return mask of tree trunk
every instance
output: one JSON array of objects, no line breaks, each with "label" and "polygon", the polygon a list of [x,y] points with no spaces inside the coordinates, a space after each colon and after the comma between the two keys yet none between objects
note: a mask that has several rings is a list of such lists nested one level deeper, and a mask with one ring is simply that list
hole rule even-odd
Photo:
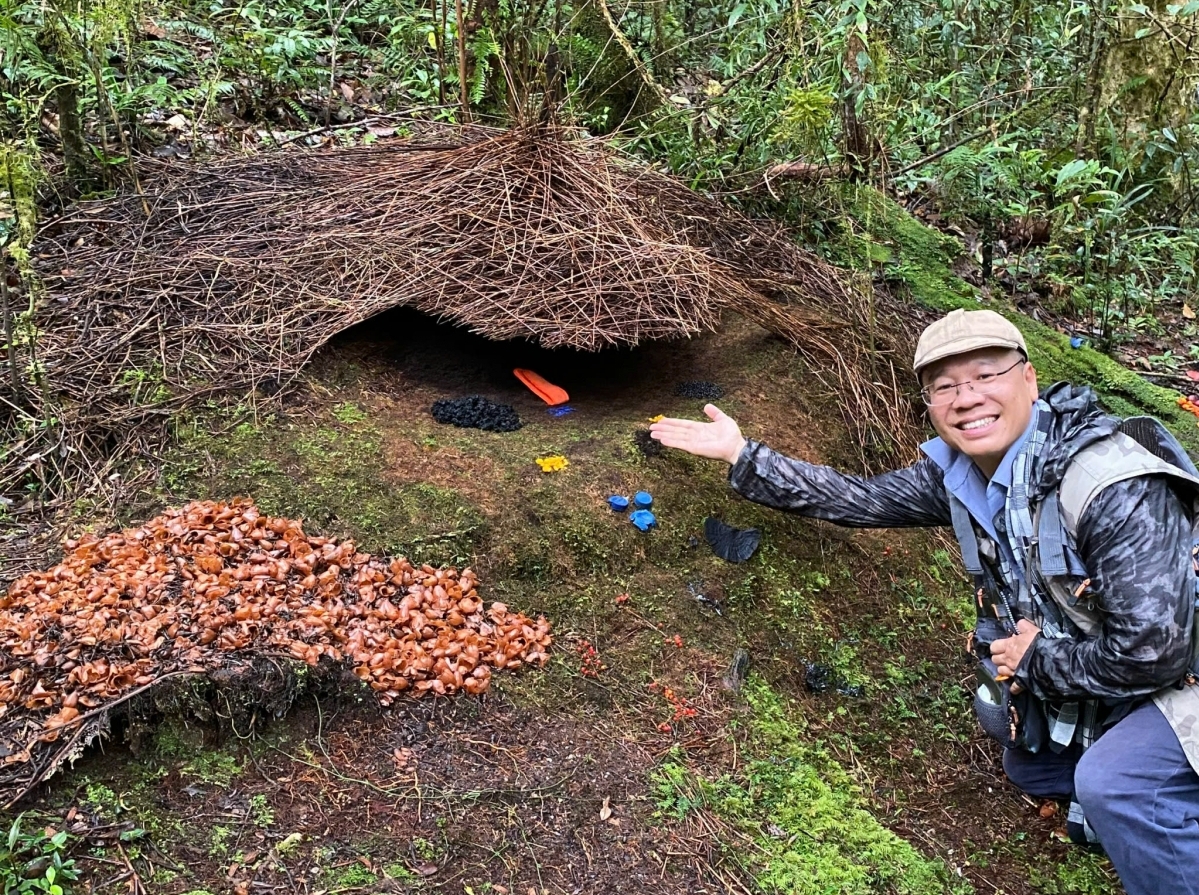
[{"label": "tree trunk", "polygon": [[[1147,127],[1182,124],[1189,115],[1188,79],[1180,76],[1189,61],[1186,47],[1156,27],[1156,23],[1169,23],[1175,20],[1169,11],[1173,0],[1146,0],[1147,15],[1123,15],[1113,29],[1108,51],[1098,78],[1099,99],[1095,108],[1107,108],[1126,130],[1142,131]],[[1151,30],[1138,39],[1136,33],[1144,27]]]},{"label": "tree trunk", "polygon": [[61,78],[61,82],[55,89],[54,96],[58,114],[58,129],[62,147],[65,167],[68,178],[67,192],[72,199],[91,181],[91,168],[84,139],[78,84],[78,80],[68,68],[67,62],[60,51],[64,37],[48,25],[37,35],[37,43],[45,60]]},{"label": "tree trunk", "polygon": [[71,183],[72,194],[77,194],[80,187],[90,180],[90,168],[84,141],[78,89],[74,82],[66,82],[57,87],[55,91],[56,104],[58,108],[59,132],[62,143],[66,170]]},{"label": "tree trunk", "polygon": [[1105,2],[1100,1],[1092,4],[1092,27],[1086,81],[1083,87],[1085,98],[1079,105],[1079,121],[1075,147],[1077,156],[1088,156],[1094,152],[1096,123],[1103,99],[1108,48],[1108,25],[1104,13]]},{"label": "tree trunk", "polygon": [[22,400],[19,370],[16,352],[14,326],[8,282],[8,266],[5,262],[0,264],[0,321],[3,327],[3,334],[7,347],[7,359],[10,375],[13,403],[20,405]]},{"label": "tree trunk", "polygon": [[868,170],[872,154],[868,128],[857,114],[857,102],[865,86],[865,77],[858,63],[858,58],[865,50],[865,45],[858,34],[854,31],[847,43],[843,66],[847,79],[846,88],[842,104],[842,115],[846,158],[854,172],[859,176]]}]

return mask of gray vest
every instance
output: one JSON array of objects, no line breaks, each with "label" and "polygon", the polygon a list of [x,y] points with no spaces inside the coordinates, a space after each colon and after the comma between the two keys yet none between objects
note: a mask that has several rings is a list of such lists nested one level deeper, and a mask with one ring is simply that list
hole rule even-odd
[{"label": "gray vest", "polygon": [[[1189,486],[1192,495],[1193,512],[1199,512],[1199,478],[1160,458],[1123,432],[1117,432],[1079,452],[1069,465],[1057,493],[1057,501],[1062,521],[1072,542],[1076,542],[1078,524],[1093,499],[1106,487],[1128,479],[1144,475],[1166,475]],[[1180,686],[1172,684],[1155,693],[1152,697],[1173,728],[1192,768],[1199,774],[1199,686],[1192,675]],[[1089,637],[1101,629],[1101,618],[1092,603],[1079,601],[1065,583],[1065,578],[1055,576],[1042,566],[1042,572],[1054,603]],[[1192,621],[1192,668],[1199,648],[1199,639],[1195,633],[1199,618]]]}]

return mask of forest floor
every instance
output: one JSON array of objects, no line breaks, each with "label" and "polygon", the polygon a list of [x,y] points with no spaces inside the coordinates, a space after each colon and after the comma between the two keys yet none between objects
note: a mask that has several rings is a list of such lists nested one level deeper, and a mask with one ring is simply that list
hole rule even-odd
[{"label": "forest floor", "polygon": [[[920,532],[852,532],[749,504],[726,487],[723,465],[640,447],[637,436],[655,415],[699,417],[703,401],[675,396],[678,383],[705,379],[725,389],[719,404],[752,436],[801,458],[851,467],[854,454],[832,394],[781,341],[732,315],[715,335],[589,356],[484,340],[407,312],[393,312],[334,339],[314,360],[302,385],[272,410],[210,407],[180,421],[156,488],[128,509],[127,524],[191,499],[252,496],[266,512],[304,518],[307,532],[353,537],[363,550],[476,569],[483,598],[551,619],[557,643],[546,668],[496,676],[485,696],[401,701],[381,710],[364,688],[329,687],[314,674],[284,718],[261,721],[253,733],[225,722],[219,696],[208,719],[164,712],[143,729],[121,730],[26,800],[39,822],[75,832],[81,891],[100,893],[357,893],[439,891],[468,893],[683,892],[1109,893],[1121,891],[1108,863],[1062,844],[1063,817],[1021,796],[1002,776],[998,750],[977,731],[969,709],[968,590],[942,535]],[[433,400],[477,393],[515,405],[526,426],[504,435],[438,425],[428,412]],[[714,556],[702,537],[705,516],[762,531],[762,546],[750,561],[733,565]],[[530,367],[570,391],[573,413],[556,418],[510,374],[513,367]],[[653,493],[659,526],[644,534],[607,506],[606,497],[645,489]],[[739,648],[750,655],[750,676],[738,691],[723,683]],[[533,461],[550,453],[568,458],[566,470],[546,475]]]}]

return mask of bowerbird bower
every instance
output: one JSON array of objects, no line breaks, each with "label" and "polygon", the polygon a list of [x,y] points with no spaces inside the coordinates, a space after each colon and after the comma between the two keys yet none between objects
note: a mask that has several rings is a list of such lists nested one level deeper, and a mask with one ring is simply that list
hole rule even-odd
[{"label": "bowerbird bower", "polygon": [[131,458],[152,457],[170,413],[207,397],[270,399],[289,385],[318,348],[343,331],[392,307],[407,306],[496,340],[523,338],[548,346],[592,350],[699,334],[717,327],[723,309],[741,312],[790,341],[813,369],[839,391],[846,421],[871,442],[910,450],[914,444],[911,410],[900,397],[893,357],[902,356],[909,338],[860,286],[851,289],[841,272],[794,244],[780,227],[762,225],[595,140],[577,138],[564,128],[545,126],[502,132],[457,132],[454,141],[430,145],[395,140],[359,148],[270,153],[200,165],[147,159],[138,164],[144,192],[79,203],[43,229],[31,250],[40,284],[35,316],[39,386],[20,410],[6,405],[3,437],[11,447],[0,459],[0,493],[19,505],[114,490]]}]

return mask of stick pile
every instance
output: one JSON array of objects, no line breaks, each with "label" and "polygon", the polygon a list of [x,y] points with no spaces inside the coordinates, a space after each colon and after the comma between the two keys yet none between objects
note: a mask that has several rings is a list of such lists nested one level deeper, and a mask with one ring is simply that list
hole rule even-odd
[{"label": "stick pile", "polygon": [[7,804],[44,775],[36,768],[54,768],[54,755],[77,748],[97,731],[86,725],[166,677],[179,673],[206,675],[228,666],[231,658],[254,655],[344,666],[370,687],[385,706],[404,693],[449,695],[460,689],[478,695],[488,688],[492,670],[544,665],[552,642],[548,621],[513,613],[501,602],[484,608],[473,571],[414,567],[406,559],[382,560],[356,551],[353,542],[306,536],[297,520],[263,517],[251,501],[198,502],[170,511],[135,530],[67,542],[65,560],[53,568],[21,577],[0,600],[0,804]]},{"label": "stick pile", "polygon": [[785,337],[844,394],[844,417],[861,432],[913,445],[889,358],[906,340],[877,308],[867,310],[830,265],[797,247],[780,229],[765,228],[663,175],[549,126],[478,137],[448,148],[392,143],[354,149],[263,155],[200,166],[145,160],[139,164],[148,193],[82,203],[39,235],[32,252],[44,287],[36,318],[41,386],[28,408],[0,407],[0,495],[19,505],[35,492],[41,501],[109,493],[128,458],[151,455],[169,413],[210,395],[273,395],[290,383],[317,349],[342,331],[392,307],[408,305],[495,339],[528,338],[544,345],[593,350],[714,329],[724,308],[736,309]]}]

